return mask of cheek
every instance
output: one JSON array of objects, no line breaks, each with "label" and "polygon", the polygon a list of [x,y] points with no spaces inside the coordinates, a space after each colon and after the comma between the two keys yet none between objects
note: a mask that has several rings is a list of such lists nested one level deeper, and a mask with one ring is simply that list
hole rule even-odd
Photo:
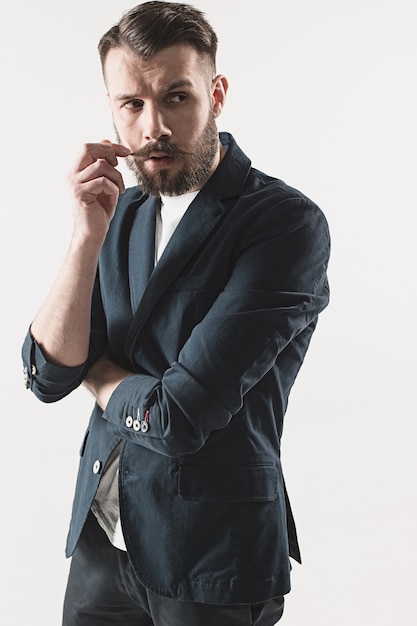
[{"label": "cheek", "polygon": [[133,127],[133,119],[128,116],[127,116],[120,113],[113,115],[113,117],[115,124],[118,128],[123,129],[127,131],[129,131],[129,129]]},{"label": "cheek", "polygon": [[186,141],[193,143],[199,140],[207,125],[209,118],[209,110],[208,107],[202,110],[192,112],[188,115],[185,115],[178,118],[174,127],[177,135],[182,137]]},{"label": "cheek", "polygon": [[137,123],[123,115],[113,115],[113,122],[115,127],[122,142],[129,143],[129,141],[138,136],[139,130],[137,127]]}]

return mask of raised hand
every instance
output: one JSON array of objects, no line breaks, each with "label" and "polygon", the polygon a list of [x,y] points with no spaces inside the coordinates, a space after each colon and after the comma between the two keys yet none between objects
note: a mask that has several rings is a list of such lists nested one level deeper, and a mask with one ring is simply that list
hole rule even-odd
[{"label": "raised hand", "polygon": [[116,206],[119,194],[124,192],[124,182],[121,174],[116,168],[118,161],[118,157],[125,157],[130,153],[130,149],[122,145],[113,143],[107,140],[97,143],[85,143],[68,177],[69,186],[74,199],[74,224],[75,232],[91,240],[103,241],[105,237]]}]

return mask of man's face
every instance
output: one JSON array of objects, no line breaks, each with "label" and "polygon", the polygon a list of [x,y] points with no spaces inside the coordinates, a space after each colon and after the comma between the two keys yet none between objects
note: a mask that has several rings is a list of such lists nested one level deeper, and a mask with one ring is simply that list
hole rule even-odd
[{"label": "man's face", "polygon": [[178,195],[200,189],[215,170],[220,160],[220,147],[215,119],[221,112],[227,88],[227,80],[220,76],[213,79],[210,68],[193,47],[186,44],[178,44],[158,52],[148,61],[122,48],[114,48],[109,51],[105,64],[105,78],[115,126],[119,142],[130,148],[133,154],[126,160],[144,191],[152,195]]}]

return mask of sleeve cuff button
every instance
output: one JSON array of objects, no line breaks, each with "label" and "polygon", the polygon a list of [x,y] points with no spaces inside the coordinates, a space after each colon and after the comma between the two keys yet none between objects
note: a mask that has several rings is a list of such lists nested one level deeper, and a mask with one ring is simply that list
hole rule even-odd
[{"label": "sleeve cuff button", "polygon": [[139,420],[135,419],[133,422],[133,429],[137,432],[139,432],[141,429],[141,422]]}]

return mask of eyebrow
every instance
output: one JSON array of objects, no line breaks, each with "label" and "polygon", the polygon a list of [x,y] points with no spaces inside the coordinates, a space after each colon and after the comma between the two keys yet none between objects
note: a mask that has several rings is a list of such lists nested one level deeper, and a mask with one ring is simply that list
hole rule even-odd
[{"label": "eyebrow", "polygon": [[166,87],[165,86],[164,91],[168,92],[183,87],[193,87],[193,83],[189,80],[188,79],[184,79],[170,84]]},{"label": "eyebrow", "polygon": [[[183,79],[185,80],[180,80],[167,85],[167,86],[163,87],[162,92],[168,93],[177,89],[184,87],[193,87],[193,83],[187,79]],[[140,99],[137,94],[124,94],[122,93],[115,96],[114,100],[119,101],[136,99]]]}]

